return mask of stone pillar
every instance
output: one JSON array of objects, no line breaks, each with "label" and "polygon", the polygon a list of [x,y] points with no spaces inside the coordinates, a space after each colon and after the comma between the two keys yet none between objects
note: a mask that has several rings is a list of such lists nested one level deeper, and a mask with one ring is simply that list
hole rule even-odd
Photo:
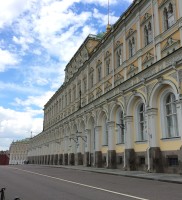
[{"label": "stone pillar", "polygon": [[180,0],[178,0],[178,6],[177,10],[178,8],[179,18],[182,18],[182,1]]},{"label": "stone pillar", "polygon": [[114,169],[115,167],[116,169],[116,157],[115,142],[115,122],[108,122],[107,126],[108,124],[108,168]]},{"label": "stone pillar", "polygon": [[59,154],[58,159],[58,165],[63,165],[63,154]]},{"label": "stone pillar", "polygon": [[133,149],[134,145],[132,138],[133,138],[133,116],[126,116],[125,119],[126,125],[125,130],[126,128],[125,133],[126,131],[125,140],[125,148],[128,149]]},{"label": "stone pillar", "polygon": [[66,165],[68,165],[68,153],[65,153],[63,156],[64,160],[63,164]]},{"label": "stone pillar", "polygon": [[95,129],[95,143],[96,141],[95,150],[95,167],[102,167],[102,159],[101,144],[100,138],[101,130],[101,126],[96,126]]},{"label": "stone pillar", "polygon": [[154,1],[153,10],[154,8],[154,20],[155,34],[154,32],[155,36],[155,37],[159,35],[160,33],[159,17],[159,16],[158,1]]},{"label": "stone pillar", "polygon": [[125,153],[124,151],[125,157],[124,155],[125,162],[124,160],[125,164],[125,169],[128,170],[136,170],[136,159],[135,152],[133,148],[134,148],[134,142],[132,138],[133,138],[133,116],[126,116],[125,119],[126,124],[125,131],[126,135],[125,133]]},{"label": "stone pillar", "polygon": [[69,157],[69,165],[74,165],[75,163],[75,157],[74,153],[70,153],[68,157]]},{"label": "stone pillar", "polygon": [[176,103],[177,113],[178,126],[178,130],[179,138],[180,136],[182,140],[182,98],[180,101],[179,99]]},{"label": "stone pillar", "polygon": [[[75,164],[78,165],[83,165],[83,156],[81,152],[81,146],[83,145],[82,142],[83,142],[81,137],[78,137],[77,152],[75,156]],[[76,133],[81,136],[82,134],[82,132],[78,132],[80,133]]]},{"label": "stone pillar", "polygon": [[54,165],[58,165],[58,154],[55,154],[54,157]]},{"label": "stone pillar", "polygon": [[150,108],[149,110],[148,108],[146,112],[147,116],[147,130],[148,136],[147,134],[148,138],[147,136],[149,142],[149,146],[152,147],[159,147],[159,142],[157,136],[157,115],[158,109],[154,108]]}]

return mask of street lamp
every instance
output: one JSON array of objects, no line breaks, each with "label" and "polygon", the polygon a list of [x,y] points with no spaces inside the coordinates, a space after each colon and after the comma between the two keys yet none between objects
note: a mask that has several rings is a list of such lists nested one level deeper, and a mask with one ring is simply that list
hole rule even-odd
[{"label": "street lamp", "polygon": [[79,133],[77,129],[76,134],[77,142],[79,137],[80,138],[85,142],[87,142],[87,136],[83,136],[80,134]]}]

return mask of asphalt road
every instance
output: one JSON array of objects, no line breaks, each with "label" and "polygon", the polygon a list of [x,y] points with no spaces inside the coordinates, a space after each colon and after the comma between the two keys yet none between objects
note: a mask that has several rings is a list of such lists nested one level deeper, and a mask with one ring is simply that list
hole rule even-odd
[{"label": "asphalt road", "polygon": [[111,175],[104,174],[100,174],[92,172],[83,171],[61,168],[57,168],[49,166],[27,165],[15,165],[13,166],[0,166],[0,188],[6,187],[5,196],[6,194],[6,200],[12,200],[16,197],[20,197],[21,200],[136,200],[134,199],[143,200],[182,200],[182,188],[181,184],[169,183],[155,181]]}]

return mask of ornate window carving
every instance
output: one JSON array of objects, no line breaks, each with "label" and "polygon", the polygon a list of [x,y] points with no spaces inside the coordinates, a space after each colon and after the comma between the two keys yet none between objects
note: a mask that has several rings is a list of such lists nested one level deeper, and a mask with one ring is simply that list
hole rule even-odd
[{"label": "ornate window carving", "polygon": [[166,42],[163,48],[162,49],[162,55],[163,57],[168,55],[173,52],[177,49],[178,49],[180,45],[180,41],[178,40],[176,40],[171,37],[169,37]]},{"label": "ornate window carving", "polygon": [[130,78],[135,75],[138,71],[138,67],[136,67],[133,63],[131,66],[130,64],[127,74],[128,78]]},{"label": "ornate window carving", "polygon": [[154,63],[154,57],[151,53],[147,53],[144,59],[142,64],[144,67],[145,68],[149,67],[150,66]]}]

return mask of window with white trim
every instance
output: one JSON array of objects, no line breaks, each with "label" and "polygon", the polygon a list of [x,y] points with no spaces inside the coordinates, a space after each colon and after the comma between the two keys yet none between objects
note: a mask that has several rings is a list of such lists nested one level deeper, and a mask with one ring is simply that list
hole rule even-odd
[{"label": "window with white trim", "polygon": [[138,141],[144,141],[146,139],[145,134],[145,105],[146,104],[142,103],[140,105],[139,103],[137,116],[138,120],[138,124],[137,122],[138,126]]},{"label": "window with white trim", "polygon": [[124,114],[122,110],[119,110],[117,113],[116,119],[117,131],[117,142],[118,144],[126,142],[125,141],[124,135],[125,136],[124,134],[126,133],[123,131],[125,131],[124,116]]},{"label": "window with white trim", "polygon": [[150,21],[149,23],[144,26],[144,38],[145,46],[146,46],[152,42],[152,26]]},{"label": "window with white trim", "polygon": [[129,41],[129,57],[132,57],[135,53],[135,39],[133,36]]},{"label": "window with white trim", "polygon": [[101,69],[101,65],[100,64],[97,68],[98,78],[98,82],[100,82],[102,77]]},{"label": "window with white trim", "polygon": [[169,4],[164,7],[163,12],[164,27],[164,30],[168,30],[175,22],[174,7],[172,3],[170,2]]},{"label": "window with white trim", "polygon": [[109,75],[110,73],[110,59],[107,59],[106,62],[106,75]]},{"label": "window with white trim", "polygon": [[122,51],[121,47],[117,49],[116,54],[116,63],[117,61],[116,67],[120,67],[121,66],[123,61],[122,58]]},{"label": "window with white trim", "polygon": [[166,137],[169,138],[177,137],[179,136],[178,132],[177,117],[177,113],[175,101],[175,95],[172,93],[170,93],[166,96],[165,101],[165,113],[166,129]]}]

